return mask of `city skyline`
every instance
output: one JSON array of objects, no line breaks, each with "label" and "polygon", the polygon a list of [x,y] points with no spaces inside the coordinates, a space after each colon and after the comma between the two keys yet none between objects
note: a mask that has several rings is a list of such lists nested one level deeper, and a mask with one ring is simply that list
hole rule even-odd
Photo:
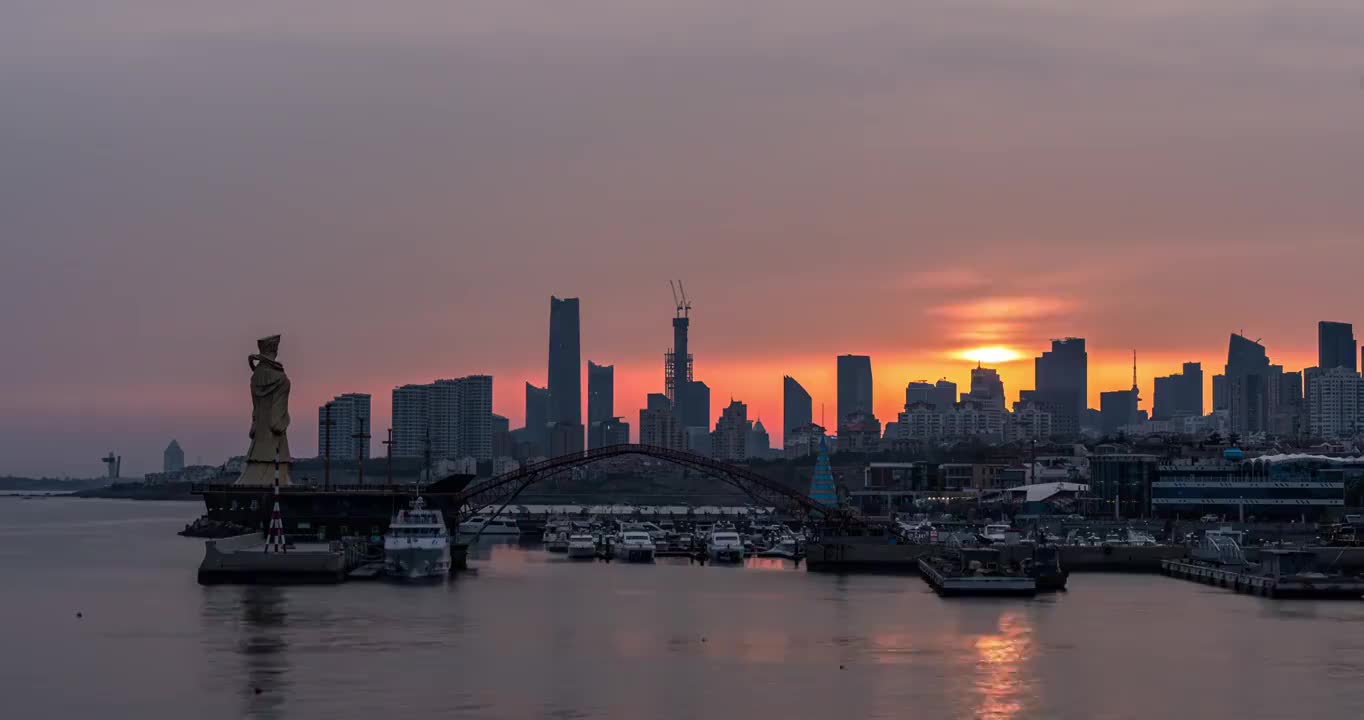
[{"label": "city skyline", "polygon": [[[776,435],[784,374],[797,378],[835,426],[835,356],[853,352],[874,358],[874,413],[891,420],[909,380],[969,382],[969,351],[999,369],[1011,400],[1032,385],[1033,360],[1057,337],[1087,338],[1090,407],[1101,392],[1130,387],[1130,350],[1139,350],[1142,397],[1153,397],[1151,379],[1201,361],[1207,385],[1224,364],[1228,332],[1264,339],[1275,363],[1296,370],[1316,364],[1319,320],[1352,321],[1357,269],[1364,265],[1364,104],[1355,38],[1364,30],[1364,7],[1264,8],[1229,2],[1144,4],[879,2],[655,5],[606,1],[569,16],[545,2],[462,8],[436,2],[392,8],[316,3],[207,9],[197,5],[127,0],[76,17],[55,3],[21,3],[0,26],[0,89],[11,104],[0,174],[7,260],[0,268],[0,328],[9,348],[0,375],[0,473],[98,475],[103,454],[116,450],[130,475],[155,470],[170,437],[205,463],[244,452],[244,363],[257,338],[282,332],[281,359],[294,381],[295,421],[308,426],[319,404],[343,392],[374,396],[373,436],[383,436],[392,387],[484,373],[496,376],[494,411],[521,424],[524,381],[546,386],[546,296],[582,298],[581,359],[615,365],[616,414],[634,422],[646,392],[657,392],[674,308],[666,280],[681,277],[693,302],[689,348],[713,398],[711,420],[732,394]],[[315,453],[307,426],[294,452]]]},{"label": "city skyline", "polygon": [[[1055,347],[1055,342],[1075,337],[1070,334],[1040,343],[1034,357],[1027,346],[985,346],[945,353],[936,367],[941,373],[913,376],[910,364],[911,374],[882,378],[879,370],[873,385],[874,414],[882,423],[893,422],[904,407],[906,384],[944,379],[957,383],[964,395],[974,371],[981,366],[997,371],[1004,385],[1006,406],[1011,407],[1022,391],[1033,389],[1036,358]],[[646,395],[662,390],[663,373],[656,362],[624,366],[626,382],[623,386],[613,380],[613,384],[626,389],[623,399],[618,391],[614,393],[614,415],[629,419],[645,406]],[[717,379],[727,387],[739,389],[740,394],[726,393],[751,408],[750,419],[755,421],[765,419],[768,424],[777,424],[783,417],[782,397],[787,373],[779,374],[772,383],[776,388],[767,393],[762,386],[746,380],[722,377]],[[813,421],[819,423],[821,406],[826,414],[825,425],[831,434],[837,433],[833,418],[837,403],[837,368],[840,355],[831,355],[826,358],[827,368],[822,373],[815,364],[801,365],[800,376],[810,377]],[[507,417],[512,427],[524,425],[526,396],[520,389],[528,386],[535,390],[535,382],[546,383],[546,373],[542,368],[538,377],[527,379],[511,377],[494,385],[492,412]],[[1174,364],[1172,369],[1159,365],[1140,368],[1138,380],[1142,388],[1141,410],[1151,412],[1154,382],[1166,375],[1183,370],[1186,362],[1205,362],[1220,368],[1227,351],[1223,351],[1206,361],[1182,361]],[[1099,377],[1115,378],[1120,373],[1125,376],[1120,385],[1092,384],[1089,390],[1089,408],[1100,409],[1101,394],[1129,389],[1131,375],[1130,352],[1117,351],[1126,364],[1108,367]],[[589,361],[581,360],[578,370],[582,410],[585,417],[590,398],[587,392]],[[324,391],[322,395],[365,392],[386,398],[404,386],[394,386],[385,391],[371,392],[378,389],[335,388]],[[389,402],[381,402],[373,408],[374,421],[384,429],[392,424]],[[983,348],[986,355],[1001,354],[1014,359],[991,364],[967,359],[981,354]],[[299,439],[295,452],[300,458],[320,454],[320,449],[309,449],[306,439]],[[375,423],[374,428],[380,428],[371,441],[370,455],[380,458],[384,451],[379,445],[383,429]],[[1211,409],[1213,373],[1205,373],[1203,379],[1205,402]],[[1274,360],[1284,357],[1298,357],[1292,352],[1278,352],[1272,344],[1267,348]],[[709,421],[712,429],[722,413],[717,407]],[[713,365],[705,361],[711,351],[707,347],[699,366],[709,368]],[[1095,376],[1094,353],[1090,352],[1089,374]],[[1317,351],[1304,349],[1301,353],[1316,361]],[[867,354],[874,365],[881,366],[880,355]],[[741,371],[740,377],[749,377],[753,369],[737,366]],[[588,310],[583,312],[589,318],[582,321],[585,331],[592,321]],[[433,383],[437,378],[415,379],[411,382]],[[470,374],[500,377],[496,371]],[[126,474],[139,471],[135,459]],[[637,440],[639,428],[631,427],[631,437]],[[903,366],[892,363],[890,371],[903,370]],[[666,325],[660,333],[660,342],[667,337]],[[1300,370],[1313,365],[1298,368],[1286,363],[1287,370]],[[1308,329],[1315,331],[1318,325],[1314,320]],[[888,352],[888,358],[906,357]],[[1099,357],[1110,355],[1099,348]],[[540,330],[547,334],[550,328],[546,326]],[[223,459],[235,453],[229,450]],[[726,367],[722,359],[718,367]]]}]

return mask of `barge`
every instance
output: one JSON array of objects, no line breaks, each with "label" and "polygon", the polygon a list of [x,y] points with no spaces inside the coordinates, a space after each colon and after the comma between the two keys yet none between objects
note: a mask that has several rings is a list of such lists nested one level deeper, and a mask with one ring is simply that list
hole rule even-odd
[{"label": "barge", "polygon": [[999,562],[998,551],[988,548],[961,548],[956,557],[923,557],[918,560],[918,566],[921,576],[941,596],[1017,596],[1030,597],[1036,595],[1038,588],[1036,578]]}]

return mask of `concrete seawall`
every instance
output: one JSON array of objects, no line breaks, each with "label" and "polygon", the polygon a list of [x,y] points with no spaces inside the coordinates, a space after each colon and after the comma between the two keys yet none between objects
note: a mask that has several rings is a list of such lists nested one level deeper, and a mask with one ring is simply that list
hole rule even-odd
[{"label": "concrete seawall", "polygon": [[343,581],[350,565],[350,553],[345,549],[323,544],[297,546],[284,553],[264,552],[264,538],[258,532],[234,537],[205,541],[205,557],[198,570],[198,582],[205,585],[216,584],[258,584],[335,583]]}]

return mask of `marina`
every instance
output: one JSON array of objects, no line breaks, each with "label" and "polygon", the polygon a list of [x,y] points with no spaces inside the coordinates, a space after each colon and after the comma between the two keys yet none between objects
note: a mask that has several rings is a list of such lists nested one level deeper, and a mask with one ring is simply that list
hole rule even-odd
[{"label": "marina", "polygon": [[[249,716],[306,717],[318,711],[345,720],[385,712],[392,684],[453,685],[440,658],[473,654],[479,661],[461,664],[452,692],[409,692],[407,710],[438,715],[458,705],[461,716],[494,720],[559,712],[623,720],[664,693],[656,718],[774,712],[790,718],[851,712],[864,717],[900,717],[905,701],[893,688],[916,682],[915,712],[934,717],[1096,717],[1118,697],[1134,717],[1182,717],[1187,698],[1216,693],[1218,709],[1201,717],[1354,717],[1364,712],[1364,689],[1327,680],[1332,674],[1364,672],[1364,663],[1339,628],[1364,622],[1364,602],[1277,601],[1150,574],[1072,574],[1069,592],[1022,597],[939,599],[928,585],[911,574],[812,573],[788,560],[748,558],[742,566],[704,568],[684,558],[660,558],[650,565],[570,560],[529,539],[486,538],[469,548],[470,571],[440,583],[348,582],[342,586],[197,586],[185,571],[201,558],[203,542],[174,536],[196,510],[187,504],[57,499],[0,507],[4,527],[24,551],[0,556],[0,567],[26,591],[6,593],[11,609],[32,621],[8,626],[14,640],[39,649],[0,660],[4,676],[15,679],[8,706],[25,717],[93,715],[112,701],[128,711],[115,717],[163,718],[145,694],[168,683],[193,688],[210,720]],[[1162,694],[1095,686],[1115,672],[1140,673],[1169,690]],[[699,673],[711,698],[691,700],[649,678]],[[1255,672],[1298,672],[1299,692],[1245,683]],[[87,678],[61,694],[43,690],[58,666]],[[736,669],[770,678],[778,699],[754,699],[752,679],[736,678]],[[1245,653],[1244,644],[1192,642],[1208,635],[1252,639],[1264,652]],[[822,684],[833,682],[879,688],[834,699]],[[575,691],[521,680],[527,671],[565,680]],[[1144,618],[1140,624],[1113,622],[1113,607]],[[126,668],[126,642],[138,642],[138,668]],[[40,637],[81,653],[42,651]],[[1108,659],[1100,672],[1088,658],[1101,652]],[[97,578],[101,592],[97,602],[88,593]],[[977,685],[1004,674],[1003,684]]]}]

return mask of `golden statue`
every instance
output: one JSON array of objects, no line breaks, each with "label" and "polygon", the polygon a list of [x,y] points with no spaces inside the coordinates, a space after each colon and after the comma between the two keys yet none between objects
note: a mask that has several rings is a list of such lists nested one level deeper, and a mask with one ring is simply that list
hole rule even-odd
[{"label": "golden statue", "polygon": [[258,340],[259,353],[249,356],[248,364],[251,369],[252,421],[249,436],[251,440],[244,471],[236,483],[246,485],[270,485],[274,482],[276,463],[278,467],[280,485],[288,485],[291,459],[287,436],[289,422],[288,401],[291,385],[282,364],[276,360],[280,341],[279,334]]}]

